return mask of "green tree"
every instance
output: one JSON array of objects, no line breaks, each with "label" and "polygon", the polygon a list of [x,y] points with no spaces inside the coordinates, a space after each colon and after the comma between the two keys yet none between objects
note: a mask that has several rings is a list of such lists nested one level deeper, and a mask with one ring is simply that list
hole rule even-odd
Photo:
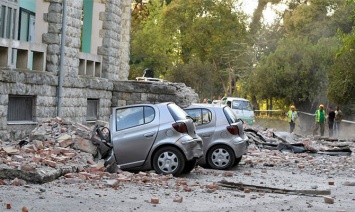
[{"label": "green tree", "polygon": [[174,60],[174,54],[170,54],[173,48],[173,41],[169,39],[169,37],[165,36],[162,30],[162,14],[163,8],[167,6],[159,0],[151,0],[148,4],[144,4],[141,8],[142,11],[136,13],[132,21],[133,22],[131,32],[131,40],[130,69],[129,79],[134,79],[138,76],[142,76],[144,69],[149,67],[155,71],[155,77],[159,77],[160,75],[164,75],[166,71],[171,65]]},{"label": "green tree", "polygon": [[177,82],[184,82],[187,86],[195,88],[196,93],[198,93],[201,98],[211,98],[214,94],[214,76],[213,78],[214,73],[213,71],[214,69],[212,64],[208,62],[203,62],[198,58],[194,57],[190,59],[189,63],[185,64],[181,63],[176,65],[171,71],[167,73],[166,78],[168,81]]},{"label": "green tree", "polygon": [[[355,27],[353,27],[352,32],[347,34],[340,32],[341,42],[342,40],[342,46],[336,56],[335,62],[331,69],[329,69],[328,74],[329,79],[328,98],[335,102],[339,104],[346,104],[355,102],[355,66]],[[348,1],[349,7],[352,6],[352,17],[355,21],[355,10],[354,8],[355,4],[354,0]]]},{"label": "green tree", "polygon": [[338,43],[335,38],[329,38],[321,39],[315,46],[308,38],[285,38],[279,42],[276,51],[267,56],[263,57],[257,70],[254,79],[254,91],[261,99],[272,99],[270,98],[284,99],[286,104],[294,103],[300,107],[308,108],[317,100],[324,100],[327,87],[327,68],[333,64],[332,56],[336,52],[336,48]]},{"label": "green tree", "polygon": [[229,78],[228,71],[231,67],[231,56],[226,56],[231,54],[236,51],[234,43],[245,43],[247,39],[246,22],[246,16],[234,10],[234,0],[221,1],[205,0],[173,0],[165,9],[163,13],[164,17],[163,22],[165,34],[169,35],[170,39],[175,40],[176,45],[174,49],[176,53],[180,56],[180,60],[176,63],[189,63],[190,57],[198,57],[202,62],[207,61],[214,65],[214,71],[223,88],[225,93],[228,93],[228,88],[230,83]]}]

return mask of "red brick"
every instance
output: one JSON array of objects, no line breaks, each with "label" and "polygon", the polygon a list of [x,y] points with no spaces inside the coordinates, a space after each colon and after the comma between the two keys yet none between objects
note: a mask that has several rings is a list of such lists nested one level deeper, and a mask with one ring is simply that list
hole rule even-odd
[{"label": "red brick", "polygon": [[52,153],[56,155],[60,154],[61,152],[61,148],[63,147],[56,147],[52,149]]},{"label": "red brick", "polygon": [[328,184],[329,185],[334,185],[334,182],[333,181],[329,181]]},{"label": "red brick", "polygon": [[305,167],[304,164],[298,164],[298,168],[301,169],[303,169]]},{"label": "red brick", "polygon": [[10,203],[6,203],[6,207],[7,209],[11,209],[12,207]]},{"label": "red brick", "polygon": [[125,177],[121,177],[116,179],[120,182],[129,182],[132,180],[130,179]]},{"label": "red brick", "polygon": [[252,191],[249,189],[244,189],[244,193],[250,193]]},{"label": "red brick", "polygon": [[34,155],[32,159],[32,161],[38,164],[41,163],[42,159],[39,155]]},{"label": "red brick", "polygon": [[21,164],[18,162],[11,161],[10,163],[9,161],[9,165],[15,167],[19,166]]},{"label": "red brick", "polygon": [[155,197],[152,197],[151,199],[151,203],[154,204],[159,204],[159,199]]},{"label": "red brick", "polygon": [[69,153],[64,153],[64,155],[71,159],[71,158],[75,157],[76,153],[72,152],[67,152]]},{"label": "red brick", "polygon": [[231,177],[235,174],[233,172],[229,171],[225,171],[223,174],[224,177]]},{"label": "red brick", "polygon": [[178,181],[177,179],[177,184],[182,185],[187,185],[187,180],[183,180],[179,179]]},{"label": "red brick", "polygon": [[189,192],[193,191],[192,190],[190,187],[186,186],[182,189],[184,189],[184,191]]},{"label": "red brick", "polygon": [[55,140],[51,139],[52,140],[43,141],[43,146],[46,147],[51,147],[55,144]]},{"label": "red brick", "polygon": [[44,164],[54,168],[56,167],[56,162],[49,160],[43,160],[43,162]]},{"label": "red brick", "polygon": [[209,184],[211,185],[206,185],[205,188],[213,190],[217,190],[218,188],[218,186],[213,184]]}]

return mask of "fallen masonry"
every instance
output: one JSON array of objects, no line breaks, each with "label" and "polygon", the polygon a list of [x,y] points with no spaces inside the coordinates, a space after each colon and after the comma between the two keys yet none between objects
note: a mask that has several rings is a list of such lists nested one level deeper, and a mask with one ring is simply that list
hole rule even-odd
[{"label": "fallen masonry", "polygon": [[0,141],[0,179],[22,179],[29,182],[36,183],[43,183],[52,181],[68,173],[73,173],[96,170],[101,170],[100,163],[94,162],[97,152],[97,148],[90,139],[91,129],[83,125],[72,122],[68,120],[64,120],[57,117],[52,119],[45,120],[36,127],[29,136],[29,140],[15,141]]},{"label": "fallen masonry", "polygon": [[[0,141],[0,184],[11,185],[24,185],[28,182],[42,184],[59,178],[62,182],[67,184],[87,182],[98,182],[103,185],[115,188],[119,185],[130,182],[147,184],[154,183],[163,185],[165,181],[174,177],[157,175],[153,172],[142,172],[135,174],[119,170],[115,173],[109,173],[105,171],[104,162],[98,156],[98,147],[91,141],[93,129],[78,123],[74,123],[69,120],[64,120],[57,117],[43,121],[33,130],[28,139],[20,141]],[[275,132],[271,129],[265,130],[257,130],[247,127],[246,132],[249,138],[249,144],[248,153],[243,158],[241,165],[258,168],[273,167],[278,168],[287,167],[296,170],[310,170],[314,172],[327,173],[345,170],[355,171],[354,157],[350,154],[355,150],[353,140],[340,141],[323,137],[305,137],[282,132]],[[198,167],[192,173],[199,174],[221,175],[221,177],[230,178],[238,174],[232,171],[222,171],[208,170]],[[191,186],[179,179],[178,187],[186,192],[190,192]],[[203,187],[208,191],[213,191],[219,188],[216,182]],[[328,152],[346,152],[342,157],[336,160],[332,154],[322,154]],[[250,176],[253,172],[244,172],[244,176]],[[302,148],[300,152],[296,151],[294,147]],[[346,149],[351,151],[342,151]]]},{"label": "fallen masonry", "polygon": [[245,128],[245,132],[249,138],[249,142],[255,144],[258,148],[262,149],[277,150],[282,152],[301,153],[310,153],[330,155],[350,155],[354,151],[350,148],[354,148],[355,139],[341,139],[325,137],[317,136],[310,136],[306,137],[292,133],[284,132],[276,132],[271,129],[264,130],[260,130],[249,127]]},{"label": "fallen masonry", "polygon": [[[176,211],[181,210],[190,211],[233,211],[239,207],[246,211],[353,211],[355,181],[353,175],[355,171],[354,141],[350,139],[344,140],[337,140],[324,137],[300,136],[271,130],[273,129],[247,131],[250,145],[239,165],[228,171],[205,169],[198,166],[187,175],[179,178],[168,175],[159,175],[152,171],[133,173],[119,170],[115,173],[106,172],[103,161],[94,153],[98,151],[90,138],[91,128],[65,120],[54,118],[42,123],[31,133],[30,138],[19,141],[0,141],[0,194],[0,211],[10,209],[18,211],[84,211],[107,209],[107,211],[117,211],[117,205],[124,211]],[[299,153],[287,147],[277,148],[278,144],[294,144],[301,143],[305,151]],[[328,150],[337,150],[344,147],[351,150],[350,154],[336,155],[319,153]]]}]

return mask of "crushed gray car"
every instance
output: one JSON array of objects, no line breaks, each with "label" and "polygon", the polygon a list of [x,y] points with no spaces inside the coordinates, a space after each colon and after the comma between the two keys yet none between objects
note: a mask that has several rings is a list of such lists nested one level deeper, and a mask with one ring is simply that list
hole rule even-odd
[{"label": "crushed gray car", "polygon": [[[201,158],[203,154],[203,144],[202,140],[196,133],[196,129],[192,119],[178,106],[174,103],[168,103],[131,105],[113,108],[109,126],[109,133],[107,133],[108,129],[98,128],[96,133],[100,139],[96,139],[102,148],[106,164],[118,164],[122,170],[136,170],[140,171],[153,169],[159,174],[170,174],[177,176],[184,173],[188,173],[195,167],[197,159]],[[104,129],[106,133],[102,132]]]},{"label": "crushed gray car", "polygon": [[237,165],[241,160],[244,153],[246,153],[248,145],[248,137],[244,134],[243,125],[243,121],[237,117],[230,107],[224,105],[202,104],[194,104],[184,109],[187,113],[194,121],[196,125],[197,134],[203,139],[204,156],[198,161],[198,164],[204,166],[208,166],[214,169],[218,169],[225,170]]}]

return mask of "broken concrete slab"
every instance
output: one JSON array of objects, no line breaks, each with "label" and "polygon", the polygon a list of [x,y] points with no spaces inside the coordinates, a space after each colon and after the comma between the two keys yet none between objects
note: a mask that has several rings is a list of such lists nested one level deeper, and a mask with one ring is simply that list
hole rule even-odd
[{"label": "broken concrete slab", "polygon": [[60,167],[62,168],[57,169],[49,167],[42,167],[37,169],[31,170],[22,170],[17,168],[9,167],[8,165],[2,164],[0,166],[0,179],[13,179],[17,178],[22,179],[28,182],[34,183],[38,183],[40,184],[52,181],[65,174],[71,172],[76,172],[78,171],[78,167],[72,166]]}]

